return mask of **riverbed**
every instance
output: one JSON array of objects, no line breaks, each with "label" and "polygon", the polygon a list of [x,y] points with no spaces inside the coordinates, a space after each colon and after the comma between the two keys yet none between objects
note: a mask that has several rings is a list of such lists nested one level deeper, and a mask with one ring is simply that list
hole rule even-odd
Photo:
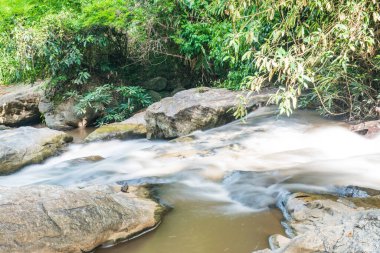
[{"label": "riverbed", "polygon": [[118,140],[92,143],[81,143],[87,132],[78,133],[75,143],[67,147],[65,151],[41,164],[28,166],[15,174],[0,177],[0,185],[11,186],[34,184],[77,185],[82,186],[98,184],[154,184],[157,196],[163,203],[172,208],[158,229],[131,241],[106,249],[98,249],[94,252],[122,253],[179,252],[188,253],[192,252],[213,253],[226,252],[247,253],[268,247],[267,237],[272,234],[285,234],[280,223],[282,216],[276,205],[280,196],[289,192],[300,191],[338,193],[343,186],[354,185],[379,189],[380,175],[378,168],[380,161],[380,137],[369,139],[350,132],[344,123],[324,119],[314,112],[302,111],[290,117],[278,117],[272,108],[263,108],[251,114],[245,121],[237,121],[215,129],[196,132],[187,137],[172,141],[151,141],[143,139],[122,141]]}]

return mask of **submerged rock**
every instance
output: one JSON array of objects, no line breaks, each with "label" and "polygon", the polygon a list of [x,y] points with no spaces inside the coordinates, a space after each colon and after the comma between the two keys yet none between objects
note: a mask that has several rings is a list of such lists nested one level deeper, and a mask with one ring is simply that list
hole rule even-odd
[{"label": "submerged rock", "polygon": [[15,127],[19,126],[28,125],[40,122],[41,118],[40,113],[38,109],[38,105],[41,98],[41,94],[40,85],[19,85],[5,88],[3,93],[0,97],[0,124]]},{"label": "submerged rock", "polygon": [[[242,95],[247,95],[246,93],[231,91],[226,89],[206,88],[196,88],[180,92],[171,97],[165,98],[158,102],[148,107],[145,118],[147,125],[147,138],[174,138],[186,135],[196,130],[204,130],[219,126],[230,122],[234,120],[234,110],[239,102],[237,96]],[[269,97],[269,93],[251,95],[246,102],[245,107],[250,110],[268,102]]]},{"label": "submerged rock", "polygon": [[22,127],[20,128],[0,131],[0,174],[7,174],[15,171],[26,165],[40,162],[46,158],[53,155],[66,143],[72,141],[72,137],[64,133],[46,128],[39,129],[31,127]]},{"label": "submerged rock", "polygon": [[128,193],[121,192],[120,187],[102,186],[95,186],[83,188],[65,188],[58,186],[33,185],[16,188],[10,188],[0,187],[0,252],[60,252],[75,253],[88,252],[101,245],[109,245],[132,237],[142,232],[157,226],[164,211],[163,207],[149,198],[148,191],[143,188],[135,188],[129,187]]},{"label": "submerged rock", "polygon": [[0,125],[0,130],[7,130],[11,128],[3,125]]},{"label": "submerged rock", "polygon": [[72,99],[65,101],[58,105],[54,105],[54,103],[45,97],[43,97],[40,102],[38,107],[41,113],[44,117],[46,125],[51,129],[60,130],[69,130],[75,128],[81,127],[85,127],[89,125],[95,121],[99,114],[89,107],[84,114],[85,115],[80,115],[76,112],[75,107],[75,101]]},{"label": "submerged rock", "polygon": [[85,140],[89,142],[92,141],[104,140],[117,139],[140,138],[145,138],[146,134],[146,123],[144,118],[145,114],[145,111],[136,114],[130,118],[122,122],[109,124],[108,125],[104,125],[100,127],[90,134]]},{"label": "submerged rock", "polygon": [[272,236],[270,242],[273,252],[280,253],[313,252],[332,252],[337,253],[360,252],[378,252],[380,248],[380,195],[373,196],[362,198],[344,197],[340,197],[329,195],[324,195],[301,193],[296,193],[287,197],[284,204],[285,216],[287,219],[286,226],[290,235],[294,237],[288,240],[278,235]]}]

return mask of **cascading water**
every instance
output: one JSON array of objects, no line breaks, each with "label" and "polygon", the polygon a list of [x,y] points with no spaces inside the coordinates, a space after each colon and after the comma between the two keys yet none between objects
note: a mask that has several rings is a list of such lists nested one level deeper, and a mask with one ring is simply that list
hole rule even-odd
[{"label": "cascading water", "polygon": [[281,216],[278,211],[272,209],[281,193],[292,191],[337,192],[344,186],[355,185],[376,189],[380,189],[380,137],[368,139],[346,130],[345,124],[322,119],[314,113],[306,112],[299,112],[289,118],[275,116],[272,110],[264,108],[250,114],[246,122],[239,121],[214,129],[202,132],[197,132],[188,137],[171,142],[142,140],[112,141],[71,145],[60,155],[47,160],[42,164],[29,166],[12,175],[0,177],[0,185],[13,186],[32,184],[84,185],[101,184],[109,184],[126,181],[130,184],[158,184],[161,200],[175,207],[160,229],[135,241],[104,251],[141,253],[154,252],[250,252],[267,246],[266,239],[269,234],[283,233],[279,223]]}]

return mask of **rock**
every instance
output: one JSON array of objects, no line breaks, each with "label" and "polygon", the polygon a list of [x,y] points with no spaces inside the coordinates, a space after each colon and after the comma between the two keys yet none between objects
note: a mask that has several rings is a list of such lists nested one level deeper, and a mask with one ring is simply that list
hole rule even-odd
[{"label": "rock", "polygon": [[288,240],[282,238],[280,243],[271,243],[271,245],[277,245],[272,248],[273,252],[280,253],[313,252],[331,252],[338,253],[361,252],[378,252],[380,247],[380,195],[372,196],[363,198],[343,197],[328,195],[324,195],[300,193],[296,193],[287,197],[284,204],[285,216],[287,219],[286,226],[294,237]]},{"label": "rock", "polygon": [[157,91],[161,91],[165,89],[167,85],[168,82],[166,78],[161,77],[157,77],[152,79],[151,79],[143,84],[142,86],[146,89],[149,90]]},{"label": "rock", "polygon": [[88,142],[93,141],[104,140],[117,139],[140,138],[146,138],[146,123],[144,118],[145,114],[145,111],[136,114],[130,118],[122,122],[109,124],[108,125],[104,125],[100,127],[90,134],[85,140]]},{"label": "rock", "polygon": [[288,238],[284,236],[277,234],[269,237],[269,244],[272,250],[273,249],[279,249],[284,247],[288,245],[291,240],[291,239]]},{"label": "rock", "polygon": [[159,224],[164,208],[149,198],[147,190],[143,188],[129,187],[128,193],[122,193],[119,186],[93,186],[80,189],[75,187],[69,188],[54,186],[33,185],[16,188],[10,188],[0,187],[0,252],[47,252],[51,253],[60,252],[74,253],[89,252],[101,245],[110,245],[129,238],[153,228]]},{"label": "rock", "polygon": [[186,89],[182,87],[179,87],[175,89],[171,92],[171,96],[173,96],[179,92],[183,91]]},{"label": "rock", "polygon": [[[226,89],[200,88],[195,88],[180,92],[171,97],[162,99],[160,102],[155,103],[148,107],[145,118],[147,122],[147,138],[174,138],[186,135],[196,130],[205,130],[225,124],[234,120],[234,109],[238,103],[237,95],[247,95],[247,93],[231,91]],[[246,104],[246,109],[251,110],[267,102],[269,98],[269,93],[251,95]]]},{"label": "rock", "polygon": [[372,137],[376,135],[380,132],[380,120],[376,120],[372,121],[369,121],[354,125],[350,126],[350,130],[359,134],[364,135],[368,137]]},{"label": "rock", "polygon": [[182,87],[186,88],[191,88],[193,82],[191,79],[191,77],[182,76],[181,78],[175,78],[169,79],[165,90],[168,91],[172,91],[178,88]]},{"label": "rock", "polygon": [[0,97],[0,124],[15,127],[34,124],[40,122],[41,119],[39,110],[38,109],[38,105],[41,98],[41,93],[40,85],[18,85],[4,88],[1,96]]},{"label": "rock", "polygon": [[97,113],[89,107],[84,115],[80,115],[76,112],[75,107],[76,102],[72,99],[63,102],[57,106],[54,105],[52,101],[51,101],[45,97],[43,97],[40,102],[38,107],[41,113],[44,116],[46,125],[51,129],[62,130],[69,130],[75,128],[81,127],[85,127],[90,124],[94,122],[99,115],[99,113]]},{"label": "rock", "polygon": [[96,155],[93,156],[89,156],[77,158],[66,161],[65,162],[65,163],[69,163],[71,167],[72,166],[80,165],[84,163],[93,163],[98,162],[104,160],[104,157]]},{"label": "rock", "polygon": [[3,125],[0,125],[0,130],[6,130],[11,128]]},{"label": "rock", "polygon": [[46,158],[53,155],[66,143],[72,141],[72,137],[64,133],[46,128],[39,129],[31,127],[19,127],[21,128],[0,131],[0,174],[7,174],[15,171],[26,165],[34,163],[38,163],[42,161]]},{"label": "rock", "polygon": [[163,98],[164,98],[172,96],[171,92],[167,91],[163,91],[159,92],[159,93],[162,99]]},{"label": "rock", "polygon": [[148,93],[152,99],[153,102],[157,102],[161,100],[162,99],[161,94],[157,92],[152,90],[148,90]]}]

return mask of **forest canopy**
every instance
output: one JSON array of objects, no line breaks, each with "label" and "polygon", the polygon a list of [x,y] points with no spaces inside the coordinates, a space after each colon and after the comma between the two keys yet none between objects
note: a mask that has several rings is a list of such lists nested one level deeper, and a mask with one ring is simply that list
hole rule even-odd
[{"label": "forest canopy", "polygon": [[[155,68],[160,64],[169,66],[168,62],[177,62],[186,66],[202,85],[259,91],[264,87],[275,87],[278,91],[272,100],[279,105],[281,113],[290,114],[296,107],[316,107],[326,114],[354,119],[372,118],[376,116],[375,107],[379,106],[380,76],[380,3],[376,0],[227,0],[51,0],[0,0],[0,83],[6,84],[51,78],[48,87],[55,95],[69,92],[85,96],[86,88],[94,77],[104,83],[114,83],[122,79],[131,81],[140,65]],[[109,89],[120,89],[120,87],[106,84]]]}]

